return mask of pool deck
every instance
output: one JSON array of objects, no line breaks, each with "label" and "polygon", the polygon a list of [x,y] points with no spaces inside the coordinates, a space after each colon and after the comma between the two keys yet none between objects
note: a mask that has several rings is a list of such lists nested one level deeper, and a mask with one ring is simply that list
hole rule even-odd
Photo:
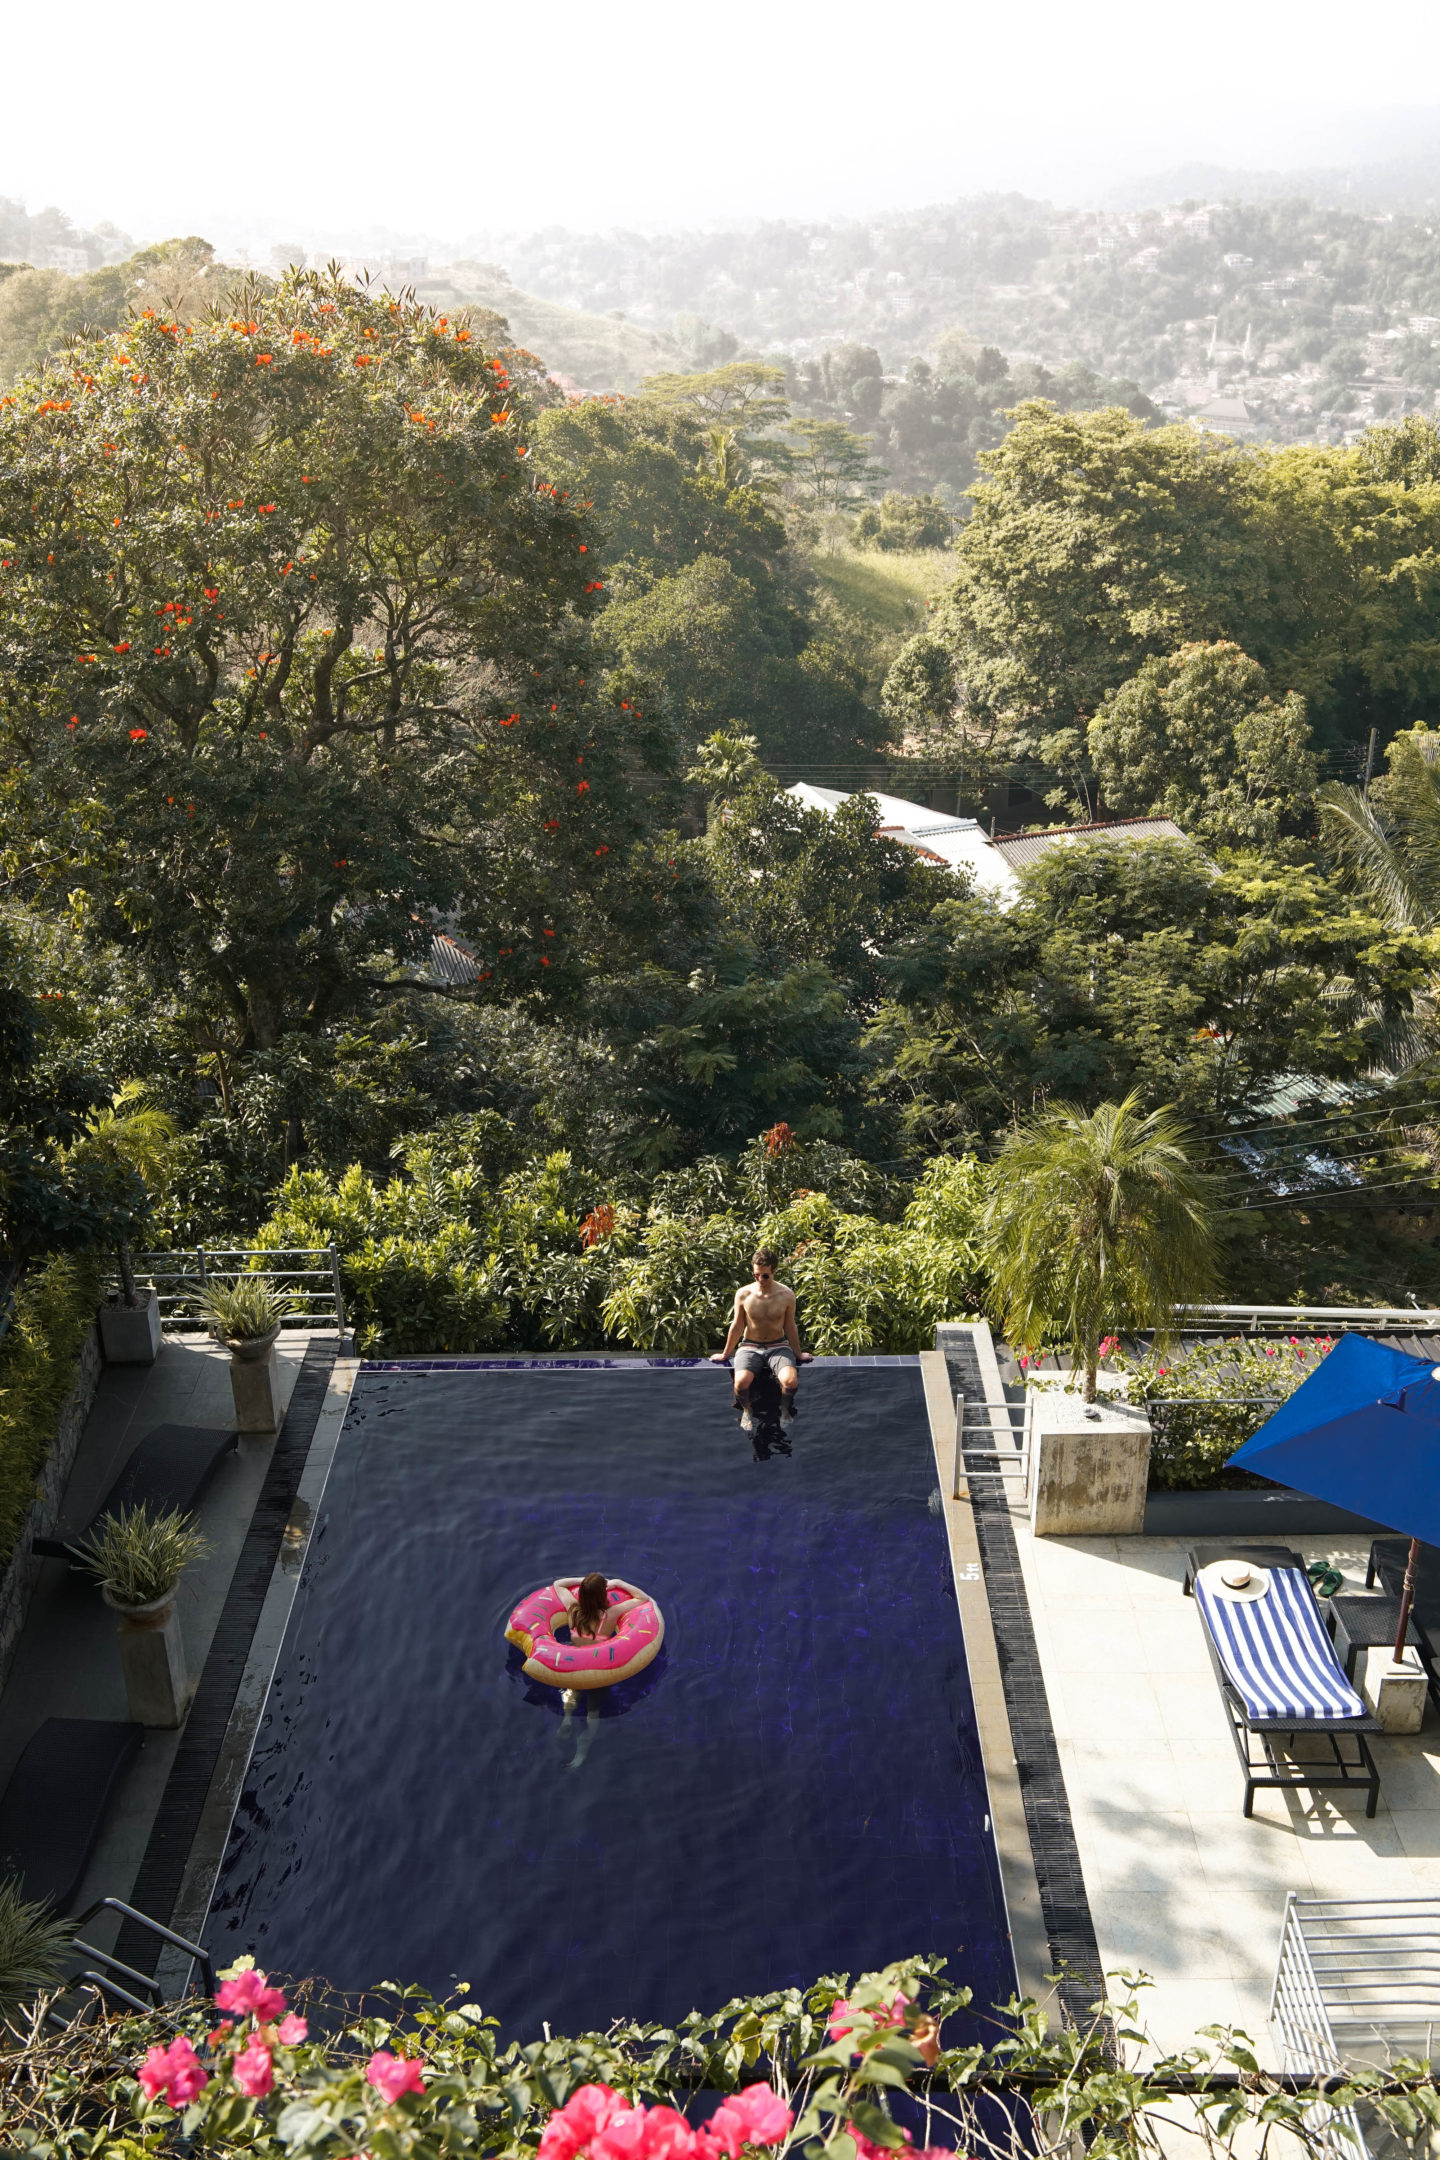
[{"label": "pool deck", "polygon": [[[114,1620],[92,1584],[65,1560],[42,1561],[0,1707],[0,1790],[31,1735],[47,1716],[125,1719],[127,1712]],[[67,1508],[79,1514],[102,1499],[135,1444],[156,1426],[169,1422],[223,1430],[234,1426],[227,1353],[201,1336],[167,1336],[154,1366],[104,1368],[67,1489]],[[235,1593],[279,1441],[276,1436],[245,1436],[219,1467],[197,1510],[198,1527],[211,1549],[179,1585],[178,1606],[190,1674],[214,1683],[217,1640],[228,1619],[233,1633]],[[203,1704],[199,1693],[184,1727],[150,1731],[115,1792],[76,1900],[76,1911],[104,1895],[148,1906],[143,1883],[157,1850],[157,1827],[191,1766]],[[292,1401],[312,1335],[295,1329],[277,1344],[277,1377],[282,1416]],[[340,1359],[331,1370],[316,1437],[338,1430],[355,1363]],[[302,1500],[283,1536],[282,1559],[296,1576],[308,1522]],[[114,1948],[119,1916],[104,1913],[87,1930],[87,1938],[101,1948]],[[274,1657],[263,1609],[252,1648]],[[189,1961],[180,1961],[166,1977],[182,1987]],[[135,1950],[131,1960],[152,1970],[154,1961]],[[249,1654],[242,1661],[252,1673],[258,1660]],[[312,1339],[334,1346],[334,1334]]]},{"label": "pool deck", "polygon": [[[1382,1786],[1377,1814],[1367,1821],[1364,1792],[1259,1790],[1251,1819],[1242,1817],[1244,1784],[1194,1602],[1182,1593],[1188,1537],[1036,1538],[1016,1479],[1002,1502],[1023,1593],[1043,1700],[1025,1702],[1017,1753],[1037,1757],[1036,1715],[1048,1720],[1101,1970],[1148,1974],[1139,2013],[1159,2050],[1187,2045],[1202,2025],[1232,2024],[1249,2034],[1263,2063],[1281,2067],[1268,2008],[1286,1897],[1432,1897],[1440,1893],[1440,1718],[1428,1702],[1421,1732],[1370,1738]],[[1347,1589],[1364,1590],[1369,1540],[1349,1532],[1325,1537],[1285,1536],[1283,1542],[1342,1569]],[[996,1806],[997,1834],[1014,1842],[1015,1820]],[[996,1612],[1009,1585],[990,1580],[987,1601]],[[1042,1915],[1053,1951],[1056,1913],[1042,1897]],[[1006,1669],[1013,1708],[1018,1675],[1012,1659]],[[987,1576],[993,1564],[994,1533],[987,1539]]]}]

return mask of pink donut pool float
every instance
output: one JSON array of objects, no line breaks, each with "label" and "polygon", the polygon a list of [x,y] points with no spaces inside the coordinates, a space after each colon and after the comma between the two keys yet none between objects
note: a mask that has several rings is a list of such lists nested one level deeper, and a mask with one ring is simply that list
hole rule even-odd
[{"label": "pink donut pool float", "polygon": [[578,1593],[580,1578],[568,1578],[541,1586],[519,1603],[510,1616],[504,1635],[525,1654],[524,1672],[530,1679],[563,1689],[587,1690],[612,1686],[643,1671],[657,1655],[664,1638],[664,1619],[657,1603],[636,1586],[611,1577],[607,1601],[613,1606],[637,1597],[642,1600],[621,1618],[613,1635],[594,1642],[558,1641],[555,1628],[568,1626],[568,1613]]}]

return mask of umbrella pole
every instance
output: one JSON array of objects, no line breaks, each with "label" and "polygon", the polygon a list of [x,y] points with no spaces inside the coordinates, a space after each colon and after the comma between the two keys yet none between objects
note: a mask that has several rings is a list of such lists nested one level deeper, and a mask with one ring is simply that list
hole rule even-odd
[{"label": "umbrella pole", "polygon": [[1394,1650],[1394,1663],[1398,1666],[1403,1664],[1406,1639],[1413,1603],[1420,1548],[1420,1539],[1411,1538],[1400,1603],[1399,1617]]}]

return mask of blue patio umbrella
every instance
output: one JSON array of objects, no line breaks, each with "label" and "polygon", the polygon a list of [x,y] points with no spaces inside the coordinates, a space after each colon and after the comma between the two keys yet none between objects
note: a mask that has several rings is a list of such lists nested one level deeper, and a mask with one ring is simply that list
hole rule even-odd
[{"label": "blue patio umbrella", "polygon": [[1270,1419],[1229,1459],[1229,1463],[1346,1508],[1407,1534],[1411,1540],[1396,1640],[1396,1660],[1400,1660],[1411,1610],[1420,1541],[1440,1542],[1440,1366],[1360,1335],[1346,1335]]}]

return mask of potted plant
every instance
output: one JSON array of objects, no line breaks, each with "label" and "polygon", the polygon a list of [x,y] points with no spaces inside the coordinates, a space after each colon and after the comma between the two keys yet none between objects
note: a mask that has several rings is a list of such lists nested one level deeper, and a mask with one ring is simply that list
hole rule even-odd
[{"label": "potted plant", "polygon": [[294,1300],[277,1290],[262,1274],[246,1274],[232,1281],[211,1283],[200,1300],[200,1313],[209,1322],[212,1335],[225,1346],[231,1356],[231,1380],[237,1424],[241,1432],[274,1432],[279,1422],[273,1351],[284,1318],[294,1310]]},{"label": "potted plant", "polygon": [[71,1549],[81,1567],[98,1581],[105,1601],[118,1616],[121,1657],[130,1716],[146,1726],[175,1727],[182,1722],[189,1694],[181,1632],[176,1607],[176,1588],[185,1569],[209,1549],[190,1517],[176,1512],[158,1513],[143,1504],[106,1515]]},{"label": "potted plant", "polygon": [[26,1900],[19,1880],[13,1877],[0,1881],[0,2020],[26,2008],[37,1996],[53,1992],[60,1979],[73,1942],[73,1924],[55,1915],[45,1903]]},{"label": "potted plant", "polygon": [[163,1111],[144,1105],[138,1084],[126,1083],[111,1109],[100,1114],[69,1150],[69,1161],[97,1173],[112,1189],[109,1212],[119,1279],[119,1294],[100,1308],[97,1320],[107,1363],[153,1364],[162,1342],[158,1295],[152,1287],[141,1293],[135,1280],[131,1239],[149,1214],[153,1189],[162,1183],[177,1136],[173,1121]]}]

